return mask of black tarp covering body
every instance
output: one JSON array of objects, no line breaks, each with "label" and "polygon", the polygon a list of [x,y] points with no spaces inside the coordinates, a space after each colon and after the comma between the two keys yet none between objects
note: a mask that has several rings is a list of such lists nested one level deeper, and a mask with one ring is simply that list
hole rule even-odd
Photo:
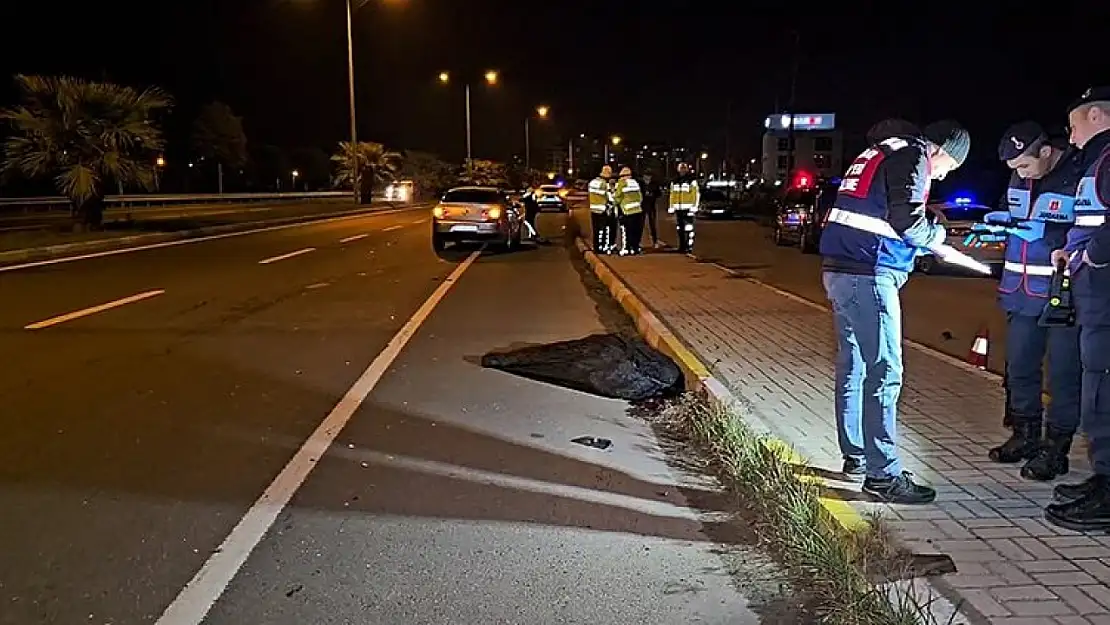
[{"label": "black tarp covering body", "polygon": [[681,370],[670,358],[654,349],[641,339],[612,334],[596,334],[580,339],[527,347],[505,352],[493,352],[482,357],[482,367],[493,368],[528,378],[610,398],[637,401],[678,394],[685,388]]}]

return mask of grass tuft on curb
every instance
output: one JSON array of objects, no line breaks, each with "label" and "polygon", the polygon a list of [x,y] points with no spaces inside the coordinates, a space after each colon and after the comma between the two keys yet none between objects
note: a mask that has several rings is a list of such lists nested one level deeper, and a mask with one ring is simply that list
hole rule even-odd
[{"label": "grass tuft on curb", "polygon": [[715,405],[689,394],[664,406],[656,417],[666,430],[703,452],[723,485],[738,497],[761,542],[779,560],[796,586],[802,590],[813,613],[821,622],[833,625],[940,625],[929,609],[935,599],[908,575],[911,565],[909,555],[898,549],[889,526],[874,514],[859,529],[847,530],[821,503],[823,483],[818,477],[792,464],[782,452],[783,443],[755,433],[732,408]]}]

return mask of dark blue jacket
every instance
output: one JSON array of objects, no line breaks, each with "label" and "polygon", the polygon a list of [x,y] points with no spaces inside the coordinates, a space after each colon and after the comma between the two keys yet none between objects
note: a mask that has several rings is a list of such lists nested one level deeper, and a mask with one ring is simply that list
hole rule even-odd
[{"label": "dark blue jacket", "polygon": [[[1110,210],[1110,129],[1093,137],[1083,148],[1082,159],[1086,167],[1075,194],[1075,224],[1069,232],[1065,249],[1073,253],[1070,267],[1073,273],[1073,291],[1079,325],[1089,326],[1110,326],[1110,230],[1105,223]],[[1109,266],[1100,268],[1082,265],[1080,260],[1085,250],[1092,263]]]},{"label": "dark blue jacket", "polygon": [[1007,210],[1015,220],[1025,220],[1021,227],[1010,234],[1006,242],[1005,263],[998,291],[1001,306],[1008,313],[1031,316],[1037,316],[1042,312],[1046,303],[1054,269],[1051,262],[1051,251],[1063,248],[1074,221],[1075,191],[1085,168],[1078,150],[1066,150],[1053,170],[1040,180],[1024,180],[1016,174],[1012,175],[1005,201]]},{"label": "dark blue jacket", "polygon": [[931,181],[926,142],[921,138],[910,136],[895,136],[883,140],[864,151],[853,162],[843,177],[834,205],[827,215],[820,245],[824,271],[868,275],[886,271],[906,273],[912,271],[917,253],[936,239],[941,231],[939,226],[926,216],[926,205]]}]

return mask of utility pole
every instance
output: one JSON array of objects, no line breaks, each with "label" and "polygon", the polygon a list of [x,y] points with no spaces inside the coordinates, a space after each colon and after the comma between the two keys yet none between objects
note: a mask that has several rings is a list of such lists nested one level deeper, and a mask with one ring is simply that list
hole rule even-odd
[{"label": "utility pole", "polygon": [[796,87],[800,53],[800,33],[796,30],[791,30],[794,42],[788,108],[787,112],[789,116],[788,135],[788,156],[787,181],[790,182],[795,166],[795,145]]}]

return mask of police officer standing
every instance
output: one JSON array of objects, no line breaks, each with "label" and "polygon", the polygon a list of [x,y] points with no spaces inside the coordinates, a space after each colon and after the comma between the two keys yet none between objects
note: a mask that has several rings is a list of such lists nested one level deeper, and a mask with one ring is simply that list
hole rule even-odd
[{"label": "police officer standing", "polygon": [[643,232],[642,194],[640,185],[632,176],[632,170],[628,167],[623,167],[620,172],[620,177],[615,186],[613,195],[615,203],[620,213],[620,227],[622,243],[620,255],[636,255],[641,253],[641,241]]},{"label": "police officer standing", "polygon": [[941,178],[964,163],[971,143],[967,132],[954,121],[941,121],[924,128],[923,136],[897,135],[883,139],[860,154],[845,173],[820,241],[824,287],[831,303],[838,342],[838,354],[835,364],[835,405],[839,443],[844,460],[843,474],[863,480],[863,491],[887,503],[924,504],[935,500],[936,490],[916,483],[902,469],[897,451],[896,430],[898,400],[903,380],[900,289],[908,278],[919,250],[934,247],[945,240],[946,231],[926,208],[931,180]]},{"label": "police officer standing", "polygon": [[660,194],[660,188],[652,173],[649,172],[644,175],[644,182],[642,186],[643,205],[643,211],[650,233],[653,246],[656,248],[663,247],[658,235],[657,222],[656,204]]},{"label": "police officer standing", "polygon": [[686,254],[691,253],[694,240],[694,218],[700,202],[700,191],[696,177],[691,171],[688,163],[679,163],[677,168],[678,177],[670,184],[668,212],[675,214],[678,240],[678,252]]},{"label": "police officer standing", "polygon": [[1094,475],[1083,483],[1057,486],[1054,493],[1060,502],[1046,507],[1045,516],[1048,521],[1065,528],[1080,531],[1110,531],[1110,230],[1106,223],[1110,208],[1110,86],[1089,89],[1069,106],[1070,141],[1082,151],[1082,160],[1086,167],[1075,194],[1075,226],[1069,231],[1065,248],[1053,252],[1053,261],[1066,260],[1073,279],[1073,293],[1080,332],[1080,350],[1082,367],[1081,419],[1088,441]]},{"label": "police officer standing", "polygon": [[591,226],[593,233],[593,249],[596,253],[609,254],[615,244],[614,236],[609,219],[610,205],[612,198],[612,169],[608,164],[602,167],[600,175],[589,182],[588,187],[588,198],[591,215]]},{"label": "police officer standing", "polygon": [[[1052,251],[1063,247],[1074,219],[1074,194],[1081,171],[1076,155],[1069,151],[1065,141],[1051,140],[1039,124],[1028,120],[1011,126],[1002,137],[998,150],[999,158],[1013,171],[1006,197],[1007,210],[988,213],[984,219],[987,229],[1007,233],[1005,262],[998,290],[1000,304],[1007,317],[1006,390],[1012,436],[1001,445],[990,450],[989,457],[1000,464],[1027,461],[1021,470],[1022,477],[1046,482],[1069,472],[1068,453],[1079,422],[1080,387],[1079,334],[1077,327],[1041,327],[1038,320],[1047,302],[1053,274]],[[1043,426],[1042,390],[1047,350],[1049,391],[1052,399],[1047,412],[1047,427]]]}]

